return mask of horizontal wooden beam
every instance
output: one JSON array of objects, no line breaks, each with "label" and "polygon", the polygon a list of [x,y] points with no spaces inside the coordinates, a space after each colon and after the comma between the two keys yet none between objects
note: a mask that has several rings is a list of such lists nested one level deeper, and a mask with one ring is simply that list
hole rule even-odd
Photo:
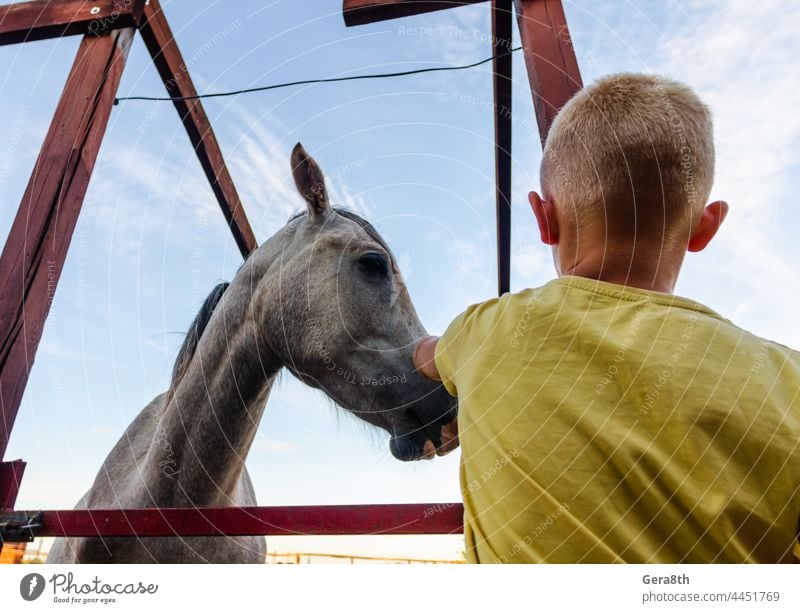
[{"label": "horizontal wooden beam", "polygon": [[430,504],[255,507],[173,508],[158,509],[22,511],[0,514],[0,524],[4,519],[37,518],[42,524],[33,530],[33,536],[111,537],[234,536],[269,535],[319,535],[456,534],[463,531],[463,506],[459,503],[434,503]]},{"label": "horizontal wooden beam", "polygon": [[97,157],[135,30],[129,27],[101,37],[87,36],[82,40],[68,78],[0,258],[0,407],[0,458],[3,457],[50,308],[86,191]]},{"label": "horizontal wooden beam", "polygon": [[5,45],[73,35],[97,35],[104,34],[114,29],[138,27],[142,17],[145,0],[94,0],[90,2],[83,0],[36,0],[0,6],[0,45]]},{"label": "horizontal wooden beam", "polygon": [[404,17],[466,5],[475,4],[486,0],[343,0],[343,13],[346,26],[353,26]]},{"label": "horizontal wooden beam", "polygon": [[[258,246],[238,194],[228,170],[218,143],[200,99],[174,99],[174,105],[185,128],[194,149],[241,253],[245,257]],[[144,20],[139,30],[170,97],[179,98],[190,98],[198,94],[158,0],[151,0],[145,8]]]},{"label": "horizontal wooden beam", "polygon": [[543,147],[550,127],[558,112],[571,97],[583,87],[580,71],[567,24],[561,0],[515,0],[517,16],[523,50],[542,145]]}]

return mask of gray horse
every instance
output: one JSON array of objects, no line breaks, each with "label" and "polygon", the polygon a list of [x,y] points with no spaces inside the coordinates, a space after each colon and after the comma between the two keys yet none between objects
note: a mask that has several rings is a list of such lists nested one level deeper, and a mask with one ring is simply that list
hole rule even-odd
[{"label": "gray horse", "polygon": [[[283,367],[307,384],[324,391],[331,399],[363,420],[390,433],[390,452],[399,460],[414,460],[443,454],[458,446],[454,425],[456,406],[441,385],[425,380],[414,371],[411,358],[415,342],[425,335],[391,251],[372,226],[356,214],[330,206],[321,170],[299,143],[292,152],[293,177],[308,207],[250,255],[231,283],[215,287],[193,322],[177,358],[169,390],[155,398],[133,421],[106,459],[93,484],[76,508],[108,508],[247,506],[258,504],[245,464],[271,388]],[[264,537],[57,538],[47,562],[217,562],[264,562],[266,550]]]}]

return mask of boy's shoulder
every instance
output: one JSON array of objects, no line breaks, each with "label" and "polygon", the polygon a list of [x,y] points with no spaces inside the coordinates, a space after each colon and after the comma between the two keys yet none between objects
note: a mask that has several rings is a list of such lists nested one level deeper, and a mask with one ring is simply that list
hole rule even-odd
[{"label": "boy's shoulder", "polygon": [[686,297],[611,283],[583,277],[565,275],[538,286],[525,289],[471,305],[462,315],[462,323],[469,322],[499,325],[500,320],[531,322],[534,318],[538,320],[553,318],[569,319],[577,317],[588,324],[592,318],[592,312],[611,311],[620,316],[627,311],[635,316],[646,306],[651,317],[668,314],[679,315],[693,326],[714,328],[721,333],[723,329],[730,335],[737,336],[746,344],[768,347],[773,351],[790,355],[795,360],[800,361],[800,352],[772,340],[763,338],[739,326],[704,304]]}]

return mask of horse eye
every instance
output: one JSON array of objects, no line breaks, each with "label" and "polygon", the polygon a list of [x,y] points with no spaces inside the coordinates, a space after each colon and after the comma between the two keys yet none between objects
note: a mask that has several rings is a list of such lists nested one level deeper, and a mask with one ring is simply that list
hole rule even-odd
[{"label": "horse eye", "polygon": [[381,275],[384,276],[388,275],[388,264],[386,259],[381,253],[368,253],[361,256],[358,261],[363,270],[371,274]]}]

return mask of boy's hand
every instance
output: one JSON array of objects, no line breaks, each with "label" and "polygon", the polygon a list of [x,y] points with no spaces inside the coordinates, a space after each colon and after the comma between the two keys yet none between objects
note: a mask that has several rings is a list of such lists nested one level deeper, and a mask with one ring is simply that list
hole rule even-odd
[{"label": "boy's hand", "polygon": [[412,358],[415,369],[425,378],[436,381],[441,381],[441,377],[436,366],[434,359],[436,345],[439,339],[437,336],[427,336],[420,340],[416,346]]}]

